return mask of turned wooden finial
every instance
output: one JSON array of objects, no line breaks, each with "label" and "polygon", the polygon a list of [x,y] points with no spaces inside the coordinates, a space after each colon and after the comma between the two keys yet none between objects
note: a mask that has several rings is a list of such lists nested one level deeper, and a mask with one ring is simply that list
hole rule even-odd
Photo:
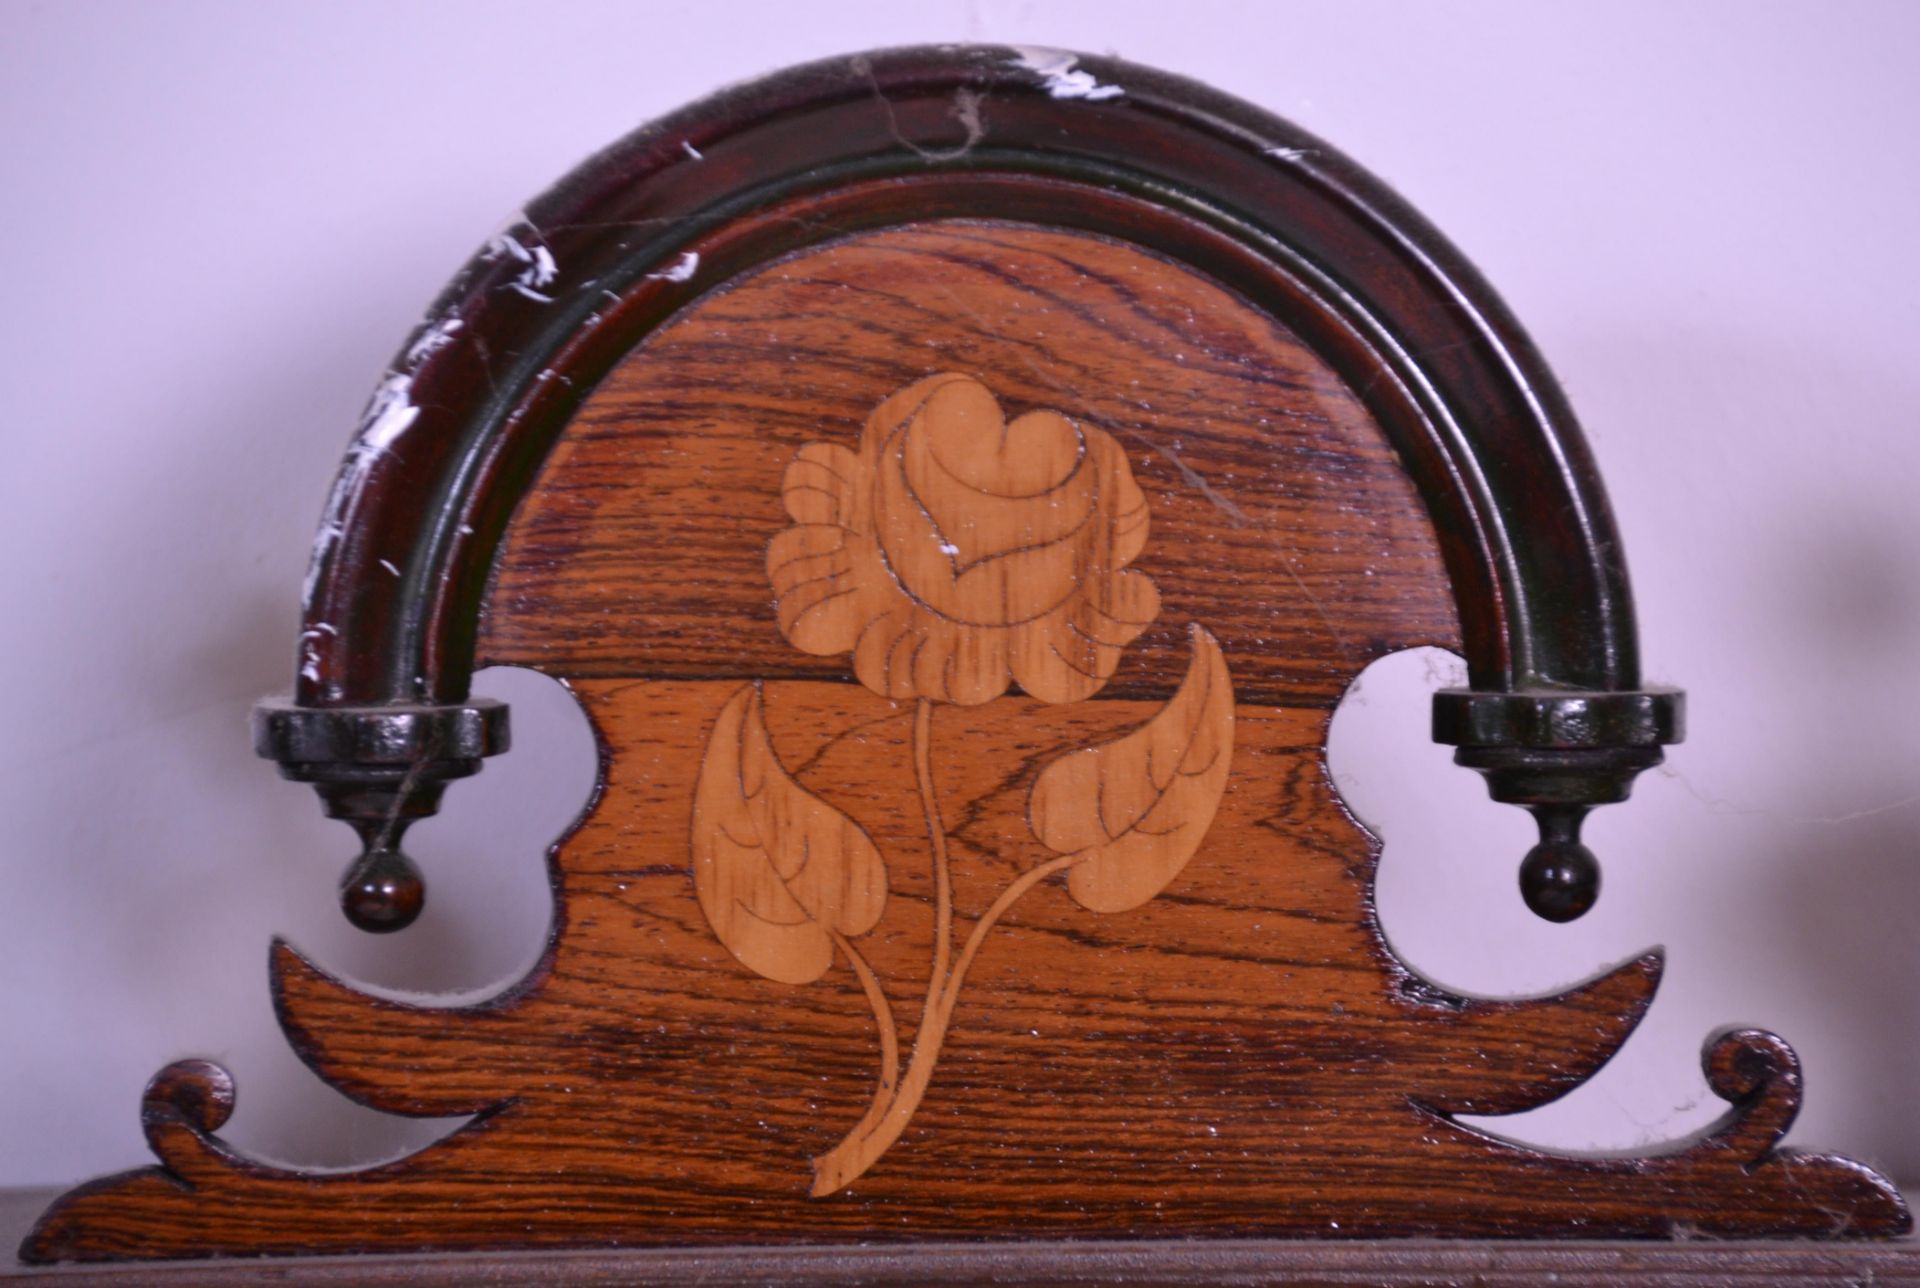
[{"label": "turned wooden finial", "polygon": [[1683,735],[1683,694],[1673,689],[1618,690],[1599,692],[1496,692],[1450,688],[1434,695],[1433,735],[1437,742],[1456,746],[1455,763],[1483,773],[1492,799],[1529,808],[1539,827],[1540,841],[1523,859],[1519,875],[1520,890],[1530,910],[1550,922],[1569,922],[1589,912],[1599,896],[1599,862],[1580,839],[1581,824],[1592,807],[1627,800],[1634,777],[1663,761],[1662,746],[1680,741]]},{"label": "turned wooden finial", "polygon": [[363,849],[342,878],[341,905],[349,921],[364,932],[389,933],[410,926],[424,906],[425,886],[416,863],[400,849],[401,838],[412,822],[435,813],[447,782],[479,772],[483,758],[505,751],[509,744],[508,707],[487,698],[441,706],[303,707],[286,698],[260,702],[253,717],[256,752],[279,763],[283,777],[315,785],[328,816],[346,821],[359,835]]}]

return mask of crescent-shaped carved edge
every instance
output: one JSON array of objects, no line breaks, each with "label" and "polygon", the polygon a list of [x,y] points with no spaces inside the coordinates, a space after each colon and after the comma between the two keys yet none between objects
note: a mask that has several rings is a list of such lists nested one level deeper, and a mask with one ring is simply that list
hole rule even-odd
[{"label": "crescent-shaped carved edge", "polygon": [[[374,1109],[409,1116],[442,1117],[470,1115],[467,1122],[413,1153],[373,1166],[334,1173],[277,1167],[247,1158],[216,1138],[235,1104],[235,1082],[225,1068],[205,1060],[179,1061],[154,1075],[142,1097],[142,1125],[159,1164],[94,1179],[64,1193],[45,1211],[21,1245],[19,1256],[24,1263],[115,1259],[131,1253],[92,1241],[99,1232],[88,1216],[96,1203],[124,1204],[131,1190],[156,1186],[190,1192],[239,1178],[323,1185],[400,1176],[468,1149],[519,1104],[505,1060],[478,1060],[472,1038],[496,1035],[547,979],[567,918],[557,854],[594,812],[604,792],[608,745],[591,711],[581,705],[597,743],[599,767],[592,792],[573,821],[547,851],[546,860],[555,914],[541,956],[523,978],[482,1002],[458,1007],[415,1006],[358,991],[319,967],[278,937],[269,948],[270,988],[277,1017],[296,1052],[324,1081],[351,1098]],[[484,1090],[472,1084],[475,1070],[487,1081]],[[464,1062],[452,1052],[464,1040]]]},{"label": "crescent-shaped carved edge", "polygon": [[270,987],[277,1017],[297,1055],[327,1083],[355,1101],[386,1112],[410,1116],[453,1116],[490,1112],[511,1099],[511,1067],[503,1060],[477,1060],[476,1043],[494,1057],[503,1049],[493,1040],[509,1023],[520,1002],[534,992],[545,978],[544,964],[507,990],[478,1004],[444,1007],[414,1005],[365,993],[322,970],[284,940],[275,939],[270,954]]},{"label": "crescent-shaped carved edge", "polygon": [[1322,757],[1321,770],[1334,803],[1367,848],[1364,923],[1375,958],[1394,997],[1416,1015],[1422,1035],[1421,1066],[1409,1069],[1410,1097],[1437,1114],[1511,1115],[1553,1102],[1593,1076],[1614,1056],[1646,1015],[1664,974],[1665,951],[1657,948],[1603,970],[1571,988],[1527,997],[1475,998],[1451,990],[1419,974],[1397,952],[1380,920],[1376,881],[1386,847],[1384,839],[1355,813]]},{"label": "crescent-shaped carved edge", "polygon": [[1412,975],[1402,975],[1400,995],[1420,1007],[1422,1043],[1419,1053],[1428,1069],[1411,1077],[1413,1098],[1439,1114],[1507,1115],[1537,1108],[1560,1098],[1592,1077],[1614,1056],[1646,1015],[1663,975],[1665,953],[1655,950],[1608,969],[1567,991],[1531,997],[1488,999],[1455,997]]},{"label": "crescent-shaped carved edge", "polygon": [[[611,749],[593,711],[564,679],[558,680],[586,722],[596,744],[595,778],[581,809],[546,849],[544,859],[553,912],[540,955],[526,973],[499,991],[463,1005],[419,1005],[366,993],[328,973],[283,939],[275,937],[268,953],[269,987],[277,1019],[298,1056],[325,1081],[358,1102],[394,1114],[436,1117],[486,1113],[513,1098],[513,1044],[495,1041],[482,1052],[480,1044],[499,1037],[548,981],[568,921],[568,904],[559,855],[594,815],[604,796]],[[486,1065],[486,1089],[477,1084],[475,1070]]]},{"label": "crescent-shaped carved edge", "polygon": [[176,1191],[214,1190],[233,1178],[325,1185],[331,1182],[362,1183],[371,1178],[398,1176],[412,1170],[425,1158],[463,1149],[513,1106],[512,1100],[499,1102],[479,1112],[451,1133],[408,1155],[371,1167],[339,1172],[301,1170],[262,1163],[232,1149],[215,1135],[229,1118],[236,1101],[235,1082],[226,1068],[208,1060],[190,1059],[169,1064],[152,1078],[142,1094],[142,1131],[159,1164],[104,1176],[66,1191],[42,1214],[19,1247],[18,1258],[29,1265],[69,1260],[104,1260],[126,1255],[82,1241],[93,1232],[84,1211],[97,1200],[122,1202],[130,1187],[157,1185]]},{"label": "crescent-shaped carved edge", "polygon": [[[1773,1232],[1838,1237],[1848,1234],[1895,1235],[1912,1231],[1912,1215],[1898,1186],[1865,1164],[1837,1155],[1777,1148],[1797,1115],[1805,1091],[1798,1057],[1786,1041],[1773,1033],[1753,1028],[1733,1028],[1710,1035],[1703,1048],[1701,1063],[1710,1089],[1731,1105],[1719,1119],[1700,1131],[1662,1145],[1619,1151],[1547,1151],[1507,1137],[1461,1124],[1433,1104],[1410,1097],[1414,1110],[1429,1118],[1434,1129],[1462,1135],[1499,1149],[1539,1158],[1577,1158],[1602,1173],[1617,1172],[1649,1177],[1691,1178],[1710,1168],[1752,1177],[1773,1169],[1780,1184],[1806,1192],[1792,1211],[1778,1214],[1784,1225]],[[1848,1207],[1822,1206],[1812,1199],[1821,1194]],[[1789,1216],[1799,1224],[1789,1230],[1784,1224]]]}]

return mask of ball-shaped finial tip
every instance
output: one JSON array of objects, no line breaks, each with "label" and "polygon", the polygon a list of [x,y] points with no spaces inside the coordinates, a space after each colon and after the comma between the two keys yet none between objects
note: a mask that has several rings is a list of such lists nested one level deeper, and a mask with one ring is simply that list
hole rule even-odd
[{"label": "ball-shaped finial tip", "polygon": [[417,918],[424,904],[424,883],[413,861],[398,850],[376,850],[363,855],[350,871],[342,884],[341,903],[347,919],[359,929],[372,933],[388,933],[405,928]]},{"label": "ball-shaped finial tip", "polygon": [[1522,894],[1529,909],[1542,918],[1555,923],[1565,923],[1579,918],[1591,909],[1597,900],[1600,882],[1599,866],[1593,853],[1577,841],[1550,838],[1529,850],[1520,868],[1519,881]]}]

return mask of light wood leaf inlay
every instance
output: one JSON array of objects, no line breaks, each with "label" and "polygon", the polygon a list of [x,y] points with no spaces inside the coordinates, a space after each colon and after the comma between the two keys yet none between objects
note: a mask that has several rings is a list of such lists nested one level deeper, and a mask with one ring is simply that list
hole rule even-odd
[{"label": "light wood leaf inlay", "polygon": [[1161,593],[1152,578],[1128,567],[1146,548],[1151,516],[1124,452],[1106,430],[1044,407],[1010,418],[980,379],[946,371],[888,395],[867,418],[857,452],[836,444],[806,443],[784,471],[781,500],[794,523],[770,541],[766,565],[781,633],[803,653],[848,653],[853,676],[880,697],[913,703],[912,771],[926,824],[933,900],[933,957],[907,1062],[883,982],[853,940],[877,923],[887,875],[873,843],[847,818],[791,781],[772,752],[754,685],[729,700],[713,731],[695,798],[695,879],[715,934],[745,965],[775,980],[807,984],[827,972],[838,948],[867,994],[882,1055],[869,1111],[837,1145],[814,1157],[813,1195],[835,1194],[866,1173],[900,1138],[927,1094],[967,977],[995,926],[1026,895],[1062,872],[1076,901],[1097,913],[1139,907],[1166,887],[1195,854],[1221,802],[1231,759],[1235,701],[1222,650],[1213,636],[1195,623],[1188,674],[1166,706],[1138,729],[1110,742],[1069,753],[1040,771],[1029,801],[1029,828],[1055,855],[1018,873],[960,937],[934,744],[935,707],[992,703],[1014,683],[1044,704],[1065,705],[1093,697],[1114,674],[1126,649],[1158,615]]},{"label": "light wood leaf inlay", "polygon": [[704,914],[722,944],[749,969],[778,982],[804,985],[820,978],[832,964],[836,933],[854,937],[871,930],[883,914],[887,885],[886,870],[878,849],[856,821],[795,783],[778,760],[766,729],[759,686],[744,685],[718,714],[695,787],[692,834],[693,881]]},{"label": "light wood leaf inlay", "polygon": [[1040,772],[1030,796],[1029,817],[1035,836],[1054,852],[1075,856],[1067,877],[1069,894],[1094,913],[1120,912],[1141,906],[1163,891],[1195,854],[1220,804],[1229,773],[1233,746],[1234,704],[1231,682],[1220,646],[1212,634],[1196,623],[1188,628],[1194,651],[1185,680],[1163,709],[1137,729],[1116,740],[1063,756]]}]

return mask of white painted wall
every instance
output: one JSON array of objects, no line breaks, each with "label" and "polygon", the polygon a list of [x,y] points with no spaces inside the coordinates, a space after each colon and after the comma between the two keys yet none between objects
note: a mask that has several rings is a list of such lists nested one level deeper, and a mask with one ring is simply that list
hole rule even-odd
[{"label": "white painted wall", "polygon": [[1214,82],[1316,130],[1397,186],[1477,261],[1528,323],[1585,417],[1631,547],[1651,676],[1692,690],[1693,737],[1628,807],[1602,812],[1590,830],[1609,878],[1599,910],[1569,929],[1531,921],[1512,886],[1529,825],[1424,740],[1428,660],[1406,656],[1376,666],[1336,726],[1336,766],[1357,808],[1389,837],[1380,893],[1388,932],[1411,963],[1450,985],[1485,993],[1540,992],[1662,942],[1671,952],[1665,991],[1619,1062],[1586,1090],[1508,1130],[1543,1141],[1628,1146],[1690,1130],[1715,1112],[1696,1067],[1700,1040],[1728,1021],[1773,1026],[1802,1050],[1811,1089],[1795,1142],[1855,1151],[1920,1180],[1920,1125],[1902,1110],[1920,1073],[1919,855],[1920,443],[1920,256],[1916,252],[1919,7],[1906,4],[1502,4],[992,3],[41,3],[0,0],[0,388],[6,424],[0,494],[0,827],[6,845],[0,944],[0,1184],[55,1184],[146,1161],[135,1121],[140,1085],[167,1060],[193,1054],[227,1061],[243,1089],[230,1137],[259,1152],[309,1163],[365,1160],[422,1139],[329,1093],[284,1050],[265,1000],[265,943],[283,931],[335,969],[387,986],[478,989],[511,976],[534,956],[547,910],[536,855],[583,797],[593,754],[578,714],[540,677],[492,676],[482,688],[516,702],[521,746],[415,833],[435,896],[421,925],[392,941],[357,936],[335,913],[332,888],[351,838],[247,749],[249,701],[288,682],[297,588],[322,499],[367,390],[428,299],[497,222],[593,148],[715,86],[811,57],[918,40],[997,40],[1107,50]]}]

